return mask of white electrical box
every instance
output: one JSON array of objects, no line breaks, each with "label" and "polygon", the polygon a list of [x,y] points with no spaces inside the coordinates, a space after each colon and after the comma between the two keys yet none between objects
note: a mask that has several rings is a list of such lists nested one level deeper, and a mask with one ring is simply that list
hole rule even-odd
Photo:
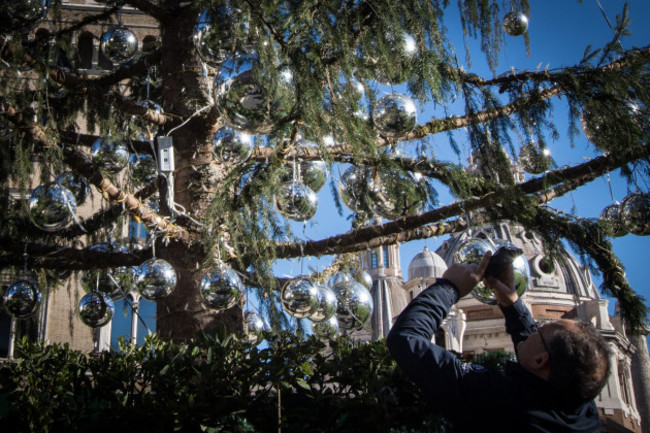
[{"label": "white electrical box", "polygon": [[162,172],[174,172],[174,154],[173,141],[172,137],[166,136],[160,136],[157,138],[158,148],[158,160],[159,170]]}]

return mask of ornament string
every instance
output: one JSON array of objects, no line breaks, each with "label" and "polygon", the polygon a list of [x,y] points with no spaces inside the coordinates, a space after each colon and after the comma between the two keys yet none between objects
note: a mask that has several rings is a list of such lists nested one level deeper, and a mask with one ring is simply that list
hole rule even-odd
[{"label": "ornament string", "polygon": [[168,136],[178,129],[186,125],[192,118],[205,111],[209,109],[214,105],[212,103],[201,108],[192,114],[184,121],[180,124],[168,131],[167,134]]},{"label": "ornament string", "polygon": [[132,314],[136,314],[138,319],[145,328],[149,336],[153,333],[139,313],[137,308],[133,307],[133,302],[129,298],[129,297],[121,286],[110,273],[107,272],[107,275],[113,285],[119,290],[122,295],[124,300],[129,306],[131,308]]},{"label": "ornament string", "polygon": [[28,246],[28,242],[26,239],[24,246],[24,250],[23,255],[24,261],[23,274],[24,278],[27,278],[27,263],[28,255],[27,250]]}]

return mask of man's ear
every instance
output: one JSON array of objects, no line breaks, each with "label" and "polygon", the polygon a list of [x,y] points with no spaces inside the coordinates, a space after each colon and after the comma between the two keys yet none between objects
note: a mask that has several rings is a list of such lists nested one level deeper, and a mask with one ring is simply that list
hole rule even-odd
[{"label": "man's ear", "polygon": [[547,368],[547,367],[550,368],[550,358],[549,353],[544,351],[544,352],[538,354],[533,360],[533,368],[539,370]]}]

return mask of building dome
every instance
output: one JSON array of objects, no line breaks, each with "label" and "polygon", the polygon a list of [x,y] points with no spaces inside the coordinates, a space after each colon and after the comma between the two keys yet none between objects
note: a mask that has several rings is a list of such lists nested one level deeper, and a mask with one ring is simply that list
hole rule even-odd
[{"label": "building dome", "polygon": [[408,280],[413,280],[419,278],[436,278],[441,277],[444,272],[447,268],[447,264],[445,262],[439,255],[432,251],[431,251],[425,246],[422,252],[418,253],[409,264],[408,271]]}]

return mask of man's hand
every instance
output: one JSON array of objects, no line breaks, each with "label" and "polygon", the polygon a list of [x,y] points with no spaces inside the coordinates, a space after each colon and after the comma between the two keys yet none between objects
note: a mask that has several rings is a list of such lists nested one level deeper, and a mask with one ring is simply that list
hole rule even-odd
[{"label": "man's hand", "polygon": [[459,293],[460,297],[467,295],[483,278],[484,273],[487,267],[492,253],[488,251],[482,258],[478,265],[453,264],[443,273],[442,278],[448,279],[450,281],[455,285]]},{"label": "man's hand", "polygon": [[488,286],[493,292],[498,302],[503,306],[510,306],[519,299],[514,286],[514,272],[512,264],[498,277],[486,277],[486,281]]}]

